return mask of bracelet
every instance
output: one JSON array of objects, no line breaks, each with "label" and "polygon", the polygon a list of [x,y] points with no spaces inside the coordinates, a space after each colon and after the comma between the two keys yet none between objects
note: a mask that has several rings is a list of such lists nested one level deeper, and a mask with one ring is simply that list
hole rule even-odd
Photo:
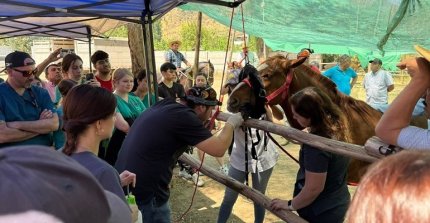
[{"label": "bracelet", "polygon": [[287,202],[288,206],[288,209],[291,211],[296,211],[296,209],[294,208],[292,204],[292,200],[288,200],[288,204]]}]

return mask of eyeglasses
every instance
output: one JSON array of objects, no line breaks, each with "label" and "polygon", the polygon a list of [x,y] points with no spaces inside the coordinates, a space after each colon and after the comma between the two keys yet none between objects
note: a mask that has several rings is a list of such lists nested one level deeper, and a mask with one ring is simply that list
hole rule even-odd
[{"label": "eyeglasses", "polygon": [[22,74],[23,77],[29,77],[33,75],[36,75],[37,71],[37,68],[31,71],[23,71],[12,68],[11,69]]},{"label": "eyeglasses", "polygon": [[212,88],[205,88],[207,89],[199,88],[189,88],[191,95],[201,98],[205,100],[215,100],[217,96],[215,90]]}]

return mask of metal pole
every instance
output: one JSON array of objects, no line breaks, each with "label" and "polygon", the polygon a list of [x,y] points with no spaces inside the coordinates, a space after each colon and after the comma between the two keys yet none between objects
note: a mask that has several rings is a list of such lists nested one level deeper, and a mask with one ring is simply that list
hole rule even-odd
[{"label": "metal pole", "polygon": [[150,85],[151,83],[151,74],[152,74],[154,94],[155,96],[155,101],[158,101],[158,87],[156,70],[155,59],[153,40],[152,21],[152,13],[150,10],[150,1],[148,0],[145,3],[145,9],[142,13],[141,19],[142,25],[143,39],[144,49],[145,65],[147,73],[148,83],[148,95],[151,100],[152,97],[152,93]]},{"label": "metal pole", "polygon": [[88,41],[89,45],[89,63],[90,73],[92,73],[92,69],[91,54],[92,56],[91,47],[91,30],[89,26],[86,26],[87,32]]}]

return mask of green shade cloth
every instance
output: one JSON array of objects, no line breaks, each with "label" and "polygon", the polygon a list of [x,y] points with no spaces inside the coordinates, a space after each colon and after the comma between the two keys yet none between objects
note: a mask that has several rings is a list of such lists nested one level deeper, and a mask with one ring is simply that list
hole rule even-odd
[{"label": "green shade cloth", "polygon": [[[312,0],[247,0],[243,4],[245,32],[250,35],[263,38],[266,44],[274,50],[280,50],[290,52],[298,52],[303,48],[311,46],[316,53],[343,54],[357,55],[362,65],[367,66],[368,60],[377,57],[382,59],[385,69],[393,70],[401,54],[415,53],[413,45],[418,44],[430,48],[430,26],[427,18],[430,14],[430,1],[406,0]],[[189,3],[179,7],[185,10],[200,11],[228,27],[230,23],[231,9],[222,7]],[[239,6],[235,11],[233,22],[233,28],[242,32],[242,18]],[[382,50],[378,49],[379,45]]]}]

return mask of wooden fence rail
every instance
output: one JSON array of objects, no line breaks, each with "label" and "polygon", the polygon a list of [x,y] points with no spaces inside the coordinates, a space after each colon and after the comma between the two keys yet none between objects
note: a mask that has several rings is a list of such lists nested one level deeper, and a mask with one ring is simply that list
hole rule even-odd
[{"label": "wooden fence rail", "polygon": [[[277,124],[267,121],[252,119],[248,119],[242,124],[245,126],[263,130],[266,131],[283,136],[284,137],[298,141],[326,151],[332,152],[352,158],[368,162],[373,162],[379,159],[378,158],[368,155],[365,150],[363,146],[356,145],[338,141],[311,134],[298,130],[294,128],[282,125]],[[221,112],[218,116],[216,120],[226,121],[231,114]]]},{"label": "wooden fence rail", "polygon": [[[282,210],[278,211],[274,210],[270,207],[271,199],[266,196],[260,192],[243,184],[224,174],[216,170],[209,167],[203,163],[202,167],[200,169],[200,172],[226,186],[236,191],[257,203],[261,205],[268,210],[281,219],[287,222],[294,223],[302,223],[306,221],[290,211]],[[195,168],[199,168],[200,166],[200,162],[188,154],[185,153],[179,157],[179,161],[180,160],[190,165]]]},{"label": "wooden fence rail", "polygon": [[[356,159],[369,162],[373,162],[378,160],[378,158],[367,154],[365,148],[361,146],[338,141],[311,134],[289,127],[272,123],[267,121],[252,119],[248,119],[242,124],[245,126],[254,128],[280,135],[286,138],[295,140],[329,152],[331,152],[350,157]],[[261,205],[284,221],[294,223],[307,222],[290,211],[276,211],[270,208],[271,199],[258,191],[243,184],[226,175],[222,174],[215,170],[203,164],[199,170],[207,176],[223,184],[247,197],[257,203]],[[196,168],[200,168],[200,162],[195,159],[191,156],[187,154],[183,154],[179,159],[184,162]],[[216,119],[222,121],[227,121],[231,114],[221,112]]]}]

